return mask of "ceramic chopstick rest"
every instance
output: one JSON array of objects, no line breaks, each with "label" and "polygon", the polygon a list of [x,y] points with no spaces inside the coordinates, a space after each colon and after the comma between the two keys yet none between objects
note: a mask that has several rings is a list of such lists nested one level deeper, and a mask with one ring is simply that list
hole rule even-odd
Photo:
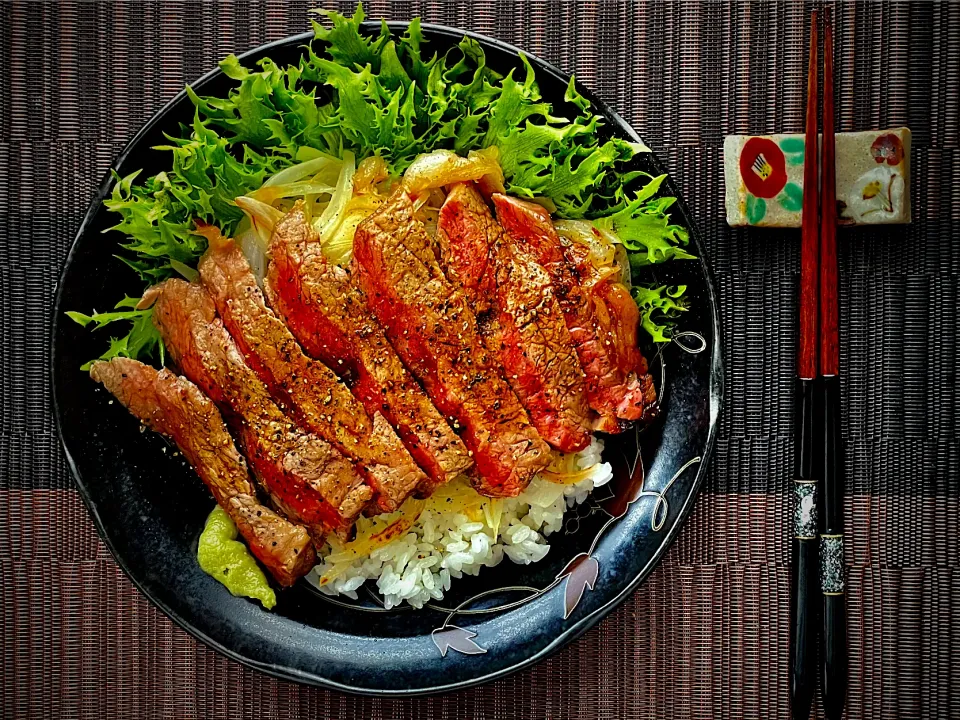
[{"label": "ceramic chopstick rest", "polygon": [[[800,133],[757,136],[728,135],[724,142],[725,201],[727,222],[730,226],[800,227],[803,187],[804,136]],[[838,133],[836,137],[837,216],[840,225],[901,224],[911,222],[909,183],[911,132],[902,127],[878,131]]]}]

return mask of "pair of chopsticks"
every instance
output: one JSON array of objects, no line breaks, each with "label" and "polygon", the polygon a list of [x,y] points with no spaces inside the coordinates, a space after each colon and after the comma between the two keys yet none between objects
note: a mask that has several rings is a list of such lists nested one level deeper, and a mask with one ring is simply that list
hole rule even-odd
[{"label": "pair of chopsticks", "polygon": [[818,153],[818,13],[814,10],[811,21],[810,58],[808,73],[801,249],[800,324],[798,366],[801,417],[795,483],[797,505],[794,518],[795,531],[792,586],[791,672],[791,703],[794,719],[808,719],[816,687],[818,646],[821,652],[821,699],[827,719],[841,718],[846,694],[846,619],[843,583],[843,491],[840,446],[839,328],[836,229],[836,201],[832,25],[828,9],[824,11],[823,136]]}]

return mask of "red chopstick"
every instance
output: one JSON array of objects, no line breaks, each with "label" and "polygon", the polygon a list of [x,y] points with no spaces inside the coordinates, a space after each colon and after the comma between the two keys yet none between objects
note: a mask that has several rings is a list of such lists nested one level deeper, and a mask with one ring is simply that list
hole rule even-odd
[{"label": "red chopstick", "polygon": [[847,687],[847,659],[846,618],[843,558],[844,554],[843,505],[844,492],[842,451],[839,363],[838,265],[837,256],[834,116],[833,93],[833,37],[830,10],[825,9],[823,135],[821,155],[820,297],[820,369],[823,389],[822,404],[823,456],[822,475],[822,515],[820,535],[821,588],[823,595],[821,695],[825,717],[829,720],[841,720]]},{"label": "red chopstick", "polygon": [[808,72],[804,173],[804,189],[802,207],[799,352],[798,361],[798,377],[813,380],[818,374],[817,350],[818,342],[819,229],[818,210],[818,156],[817,152],[818,130],[817,79],[817,12],[813,11],[811,22],[810,53]]},{"label": "red chopstick", "polygon": [[825,376],[834,376],[839,373],[838,322],[838,270],[836,236],[837,219],[834,121],[832,25],[829,10],[825,11],[823,109],[823,127],[821,151],[821,171],[820,210],[821,214],[820,235],[820,319],[821,331],[820,354],[820,373]]},{"label": "red chopstick", "polygon": [[797,510],[794,515],[791,573],[791,715],[796,720],[808,720],[812,708],[817,682],[817,649],[819,630],[817,622],[819,599],[819,562],[816,520],[810,506],[815,505],[818,485],[821,438],[816,427],[816,378],[818,374],[818,323],[819,247],[817,127],[818,121],[817,74],[817,12],[813,11],[811,21],[804,168],[804,185],[802,213],[799,346],[798,363],[800,417],[794,482]]}]

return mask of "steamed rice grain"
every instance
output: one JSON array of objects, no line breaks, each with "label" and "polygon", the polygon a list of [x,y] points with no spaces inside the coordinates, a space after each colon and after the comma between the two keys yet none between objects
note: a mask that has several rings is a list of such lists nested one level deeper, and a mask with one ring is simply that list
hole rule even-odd
[{"label": "steamed rice grain", "polygon": [[[572,458],[573,467],[584,472],[572,484],[557,484],[537,475],[523,493],[516,498],[498,499],[483,498],[470,488],[465,478],[460,478],[443,487],[428,501],[417,501],[424,507],[406,533],[364,555],[354,556],[328,544],[321,553],[321,561],[307,576],[307,580],[326,595],[357,599],[359,589],[368,581],[375,585],[388,609],[405,602],[418,609],[429,602],[442,600],[452,581],[466,575],[477,575],[483,567],[494,567],[506,558],[514,563],[527,564],[541,561],[549,551],[548,536],[562,528],[564,512],[571,506],[584,502],[593,489],[609,482],[613,472],[608,463],[601,463],[602,442],[594,437],[589,446]],[[358,536],[374,527],[375,519],[363,517],[358,523]],[[377,522],[385,523],[400,515],[402,510],[389,516],[379,516]]]}]

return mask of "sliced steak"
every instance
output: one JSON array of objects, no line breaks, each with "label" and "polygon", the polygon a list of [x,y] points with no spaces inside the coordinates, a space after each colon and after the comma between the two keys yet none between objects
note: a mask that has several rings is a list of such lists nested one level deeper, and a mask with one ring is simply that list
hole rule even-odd
[{"label": "sliced steak", "polygon": [[208,227],[205,231],[210,247],[199,263],[201,281],[213,298],[219,314],[250,366],[275,395],[283,400],[304,427],[330,442],[355,463],[358,470],[376,492],[376,502],[382,511],[393,512],[426,478],[383,415],[376,411],[371,421],[362,405],[330,369],[318,360],[307,357],[287,327],[265,304],[263,295],[243,253],[233,240],[226,239],[214,228]]},{"label": "sliced steak", "polygon": [[347,533],[373,494],[345,457],[325,440],[302,430],[284,414],[265,386],[246,364],[236,345],[216,314],[214,302],[200,285],[174,279],[160,285],[153,316],[169,354],[184,374],[199,386],[218,405],[237,436],[255,473],[280,508],[292,519],[306,523],[317,543],[324,532]]},{"label": "sliced steak", "polygon": [[596,429],[608,432],[621,432],[630,422],[655,414],[656,395],[642,355],[636,345],[636,330],[639,314],[624,302],[624,292],[629,301],[629,291],[611,277],[601,277],[584,252],[558,236],[547,210],[538,205],[495,193],[492,198],[501,226],[515,242],[524,244],[550,276],[587,380],[587,396],[591,406],[601,416]]},{"label": "sliced steak", "polygon": [[433,243],[422,224],[414,218],[412,199],[401,190],[358,226],[354,242],[353,279],[363,289],[369,303],[407,367],[421,381],[437,407],[464,427],[463,438],[476,463],[475,484],[479,491],[490,496],[514,496],[524,489],[532,478],[549,461],[549,449],[530,422],[529,417],[502,374],[502,368],[485,347],[464,293],[446,279],[433,254]]},{"label": "sliced steak", "polygon": [[117,357],[107,362],[95,362],[90,369],[91,377],[99,382],[147,427],[172,439],[211,492],[219,505],[228,513],[255,556],[271,573],[281,585],[290,586],[315,564],[315,554],[307,530],[276,514],[258,501],[245,459],[238,451],[216,406],[193,383],[166,370],[159,370],[131,359]]},{"label": "sliced steak", "polygon": [[473,186],[465,183],[458,183],[450,188],[439,214],[436,240],[440,250],[442,268],[450,281],[460,286],[475,315],[480,318],[490,312],[496,295],[496,256],[495,247],[502,232],[493,219],[482,198]]},{"label": "sliced steak", "polygon": [[413,458],[427,474],[428,480],[421,484],[418,494],[429,495],[435,487],[467,471],[472,465],[465,446],[405,367],[367,307],[364,296],[352,286],[347,271],[328,262],[302,209],[298,206],[277,224],[271,244],[272,259],[265,284],[269,301],[302,345],[307,354],[322,361],[348,382],[350,388],[371,415],[382,414],[397,431]]},{"label": "sliced steak", "polygon": [[[588,446],[593,422],[586,395],[584,374],[548,275],[526,250],[505,234],[495,220],[479,192],[471,184],[457,184],[450,189],[439,214],[438,238],[443,254],[443,269],[453,284],[460,285],[481,321],[480,328],[488,349],[504,366],[508,380],[529,414],[536,429],[549,444],[563,452],[576,452]],[[493,308],[489,322],[483,323],[480,310]]]},{"label": "sliced steak", "polygon": [[639,347],[637,334],[640,326],[640,312],[627,287],[623,283],[615,281],[616,275],[601,273],[589,260],[589,248],[573,243],[570,254],[578,260],[581,277],[585,278],[584,287],[595,288],[594,297],[600,299],[607,312],[597,313],[599,336],[604,339],[604,346],[609,348],[621,375],[626,379],[627,390],[616,409],[617,418],[628,420],[640,413],[639,420],[648,421],[658,414],[656,389],[645,358]]}]

